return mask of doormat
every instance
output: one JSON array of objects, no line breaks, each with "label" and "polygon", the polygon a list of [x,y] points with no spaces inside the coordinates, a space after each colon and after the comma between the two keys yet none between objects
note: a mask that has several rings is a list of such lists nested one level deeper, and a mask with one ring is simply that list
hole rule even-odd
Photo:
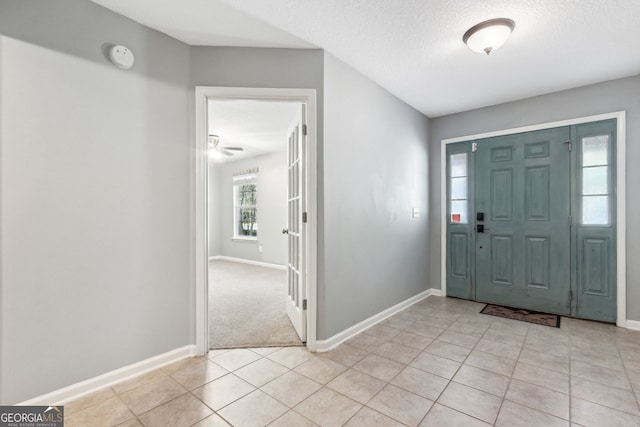
[{"label": "doormat", "polygon": [[479,313],[485,314],[521,321],[553,327],[559,328],[561,315],[549,314],[528,310],[489,304],[487,304]]}]

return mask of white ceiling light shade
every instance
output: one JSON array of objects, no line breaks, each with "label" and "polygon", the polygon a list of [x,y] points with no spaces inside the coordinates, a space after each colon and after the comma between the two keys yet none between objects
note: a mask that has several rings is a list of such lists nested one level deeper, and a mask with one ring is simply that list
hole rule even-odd
[{"label": "white ceiling light shade", "polygon": [[470,28],[463,36],[463,42],[473,51],[479,53],[486,53],[488,56],[492,51],[497,49],[505,43],[515,27],[515,21],[505,18],[497,18],[482,22]]}]

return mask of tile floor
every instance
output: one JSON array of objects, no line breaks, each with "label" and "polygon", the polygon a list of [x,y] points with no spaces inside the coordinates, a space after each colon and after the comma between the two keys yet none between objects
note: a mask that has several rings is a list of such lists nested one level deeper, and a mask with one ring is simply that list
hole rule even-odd
[{"label": "tile floor", "polygon": [[564,318],[560,329],[535,325],[478,314],[482,304],[446,298],[430,297],[375,326],[328,353],[311,354],[302,347],[215,350],[206,357],[187,359],[97,392],[65,405],[66,426],[229,426],[490,426],[640,426],[640,333],[600,323]]}]

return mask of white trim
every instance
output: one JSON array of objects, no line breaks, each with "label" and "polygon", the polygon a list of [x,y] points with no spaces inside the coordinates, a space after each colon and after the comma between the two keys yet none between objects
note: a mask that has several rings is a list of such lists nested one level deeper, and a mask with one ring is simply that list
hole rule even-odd
[{"label": "white trim", "polygon": [[349,339],[359,334],[380,322],[394,315],[412,305],[430,296],[440,296],[440,290],[434,289],[427,289],[427,290],[387,309],[369,318],[364,320],[333,336],[325,340],[317,340],[316,352],[326,352],[335,348]]},{"label": "white trim", "polygon": [[640,331],[640,321],[632,320],[627,320],[626,323],[626,328],[632,330]]},{"label": "white trim", "polygon": [[219,255],[214,257],[209,257],[209,260],[223,260],[233,262],[253,265],[270,268],[282,270],[286,270],[288,268],[284,265],[281,265],[250,260]]},{"label": "white trim", "polygon": [[189,345],[134,363],[112,371],[71,385],[17,404],[20,406],[61,404],[84,396],[88,394],[159,368],[178,361],[188,357],[192,357],[195,353],[195,346]]},{"label": "white trim", "polygon": [[306,104],[306,116],[308,129],[307,142],[307,162],[306,166],[307,176],[307,207],[308,221],[305,225],[307,229],[307,240],[305,249],[307,272],[307,347],[311,352],[316,350],[317,299],[317,120],[316,89],[266,88],[212,87],[196,86],[195,91],[196,110],[195,115],[196,130],[195,153],[195,181],[194,185],[195,199],[194,207],[195,225],[196,335],[196,354],[203,355],[208,351],[208,289],[207,219],[206,215],[207,203],[207,99],[232,100],[244,100],[298,102]]},{"label": "white trim", "polygon": [[616,325],[622,327],[628,327],[630,321],[626,319],[626,171],[625,157],[626,151],[626,111],[621,111],[576,118],[490,132],[445,139],[441,140],[441,159],[440,163],[441,173],[441,229],[441,285],[442,295],[446,297],[446,208],[447,204],[446,197],[446,145],[452,143],[532,131],[613,119],[617,119],[617,139],[616,143],[617,161],[617,178],[616,182],[617,204],[617,317]]}]

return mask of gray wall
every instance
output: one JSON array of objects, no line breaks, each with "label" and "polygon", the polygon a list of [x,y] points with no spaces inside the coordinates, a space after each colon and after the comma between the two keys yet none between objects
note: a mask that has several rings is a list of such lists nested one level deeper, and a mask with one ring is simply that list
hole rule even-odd
[{"label": "gray wall", "polygon": [[[325,83],[324,186],[324,243],[325,265],[319,293],[319,313],[318,338],[325,339],[428,288],[428,148],[428,119],[331,55],[325,54]],[[421,218],[411,218],[412,207],[420,208]]]},{"label": "gray wall", "polygon": [[[440,289],[440,263],[442,255],[440,249],[440,208],[440,184],[440,151],[442,139],[580,117],[617,111],[626,110],[627,134],[626,159],[640,159],[640,146],[637,142],[640,138],[640,76],[636,76],[602,83],[452,115],[440,117],[432,120],[430,130],[430,202],[431,208],[430,231],[430,268],[430,287]],[[627,194],[626,192],[627,216],[626,230],[627,234],[627,318],[640,320],[640,265],[636,260],[640,258],[640,222],[634,220],[640,207],[640,193],[635,191],[634,183],[640,182],[640,170],[631,161],[627,161],[626,166]]]},{"label": "gray wall", "polygon": [[[217,203],[217,220],[213,221],[209,227],[219,227],[220,249],[220,255],[286,266],[287,260],[287,237],[280,232],[287,226],[287,177],[286,152],[277,152],[246,159],[223,163],[215,167],[220,169],[218,173],[219,185],[219,197]],[[233,240],[233,187],[232,174],[246,169],[259,168],[257,179],[258,241],[241,241]],[[258,251],[262,246],[262,252]]]},{"label": "gray wall", "polygon": [[[190,261],[191,239],[189,135],[189,47],[84,0],[31,1],[0,1],[0,43],[1,141],[1,220],[2,258],[0,403],[15,403],[192,343],[192,290]],[[128,72],[113,67],[102,54],[106,44],[126,43],[136,55],[136,66]]]}]

